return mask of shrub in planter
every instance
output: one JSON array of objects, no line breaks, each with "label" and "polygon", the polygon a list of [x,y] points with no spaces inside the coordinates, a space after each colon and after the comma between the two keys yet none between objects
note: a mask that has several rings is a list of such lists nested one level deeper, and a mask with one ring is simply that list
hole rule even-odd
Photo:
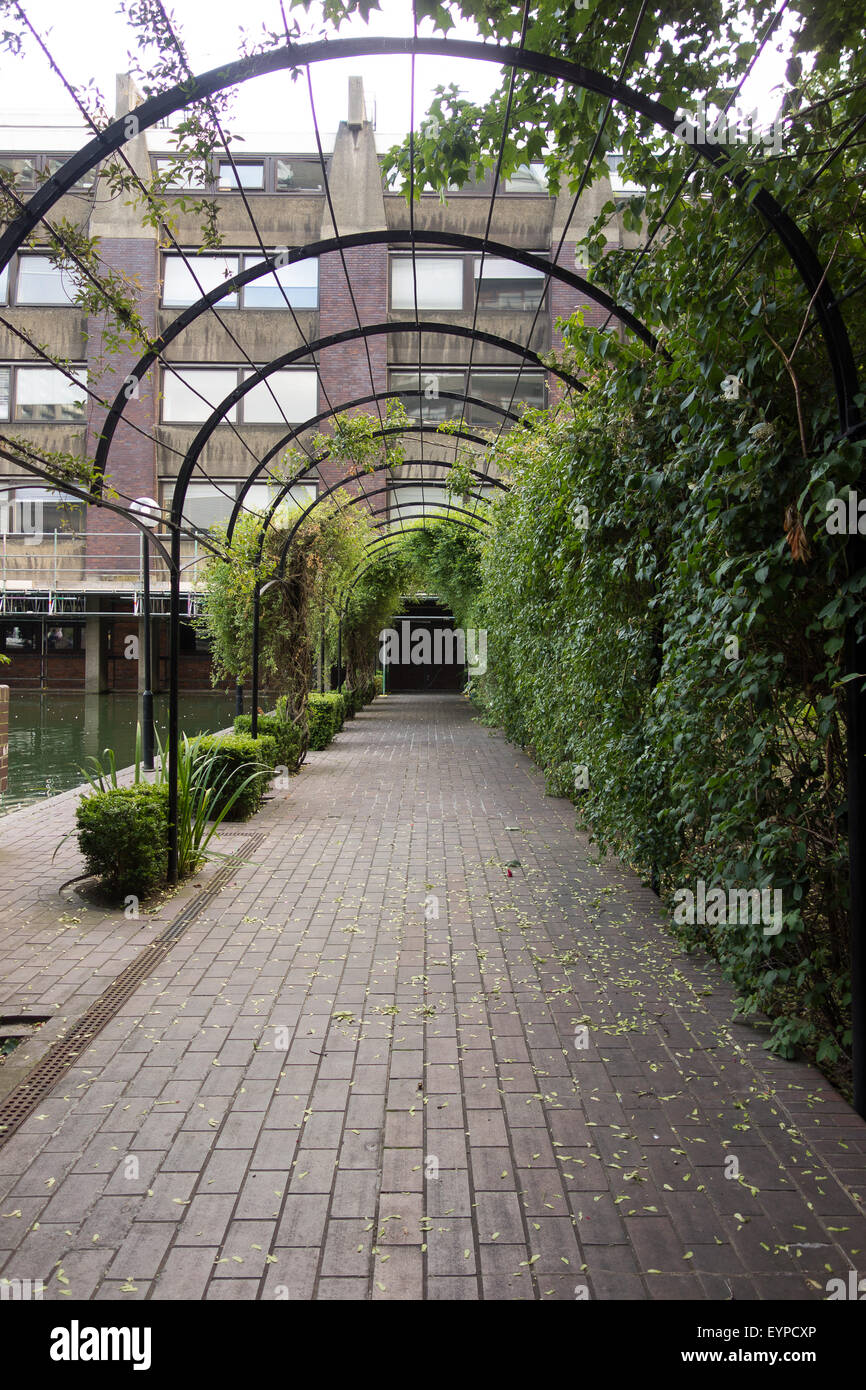
[{"label": "shrub in planter", "polygon": [[168,791],[166,786],[140,783],[129,787],[113,788],[82,797],[76,809],[79,847],[85,858],[88,872],[99,876],[105,888],[119,897],[129,894],[143,896],[165,881],[167,869]]},{"label": "shrub in planter", "polygon": [[310,694],[308,698],[307,711],[309,734],[309,748],[319,751],[327,747],[336,733],[342,728],[345,708],[343,697],[335,692],[327,694]]},{"label": "shrub in planter", "polygon": [[273,768],[279,763],[275,739],[263,734],[256,739],[244,734],[200,737],[196,746],[198,758],[214,757],[213,780],[214,793],[208,809],[209,818],[222,814],[231,798],[236,797],[225,814],[225,819],[236,820],[246,819],[258,809]]},{"label": "shrub in planter", "polygon": [[[276,746],[276,765],[285,766],[291,774],[298,770],[303,750],[303,731],[301,727],[276,713],[258,715],[258,734],[273,739]],[[234,721],[235,733],[251,736],[252,716],[244,714],[236,717]]]}]

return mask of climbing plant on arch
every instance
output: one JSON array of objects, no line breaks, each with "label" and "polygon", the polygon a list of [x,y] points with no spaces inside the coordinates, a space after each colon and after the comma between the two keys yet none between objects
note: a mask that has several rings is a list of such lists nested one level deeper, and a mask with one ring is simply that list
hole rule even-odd
[{"label": "climbing plant on arch", "polygon": [[[671,365],[641,348],[619,348],[611,336],[573,324],[562,370],[593,378],[593,408],[582,417],[584,436],[572,436],[568,454],[557,452],[563,473],[552,478],[548,497],[558,499],[560,514],[541,506],[536,520],[559,542],[570,499],[556,488],[563,476],[572,482],[572,495],[582,486],[581,460],[588,463],[591,478],[593,466],[625,437],[633,472],[622,483],[626,500],[643,504],[625,511],[641,544],[631,553],[627,544],[612,558],[649,616],[653,697],[664,684],[666,643],[671,642],[670,615],[650,581],[666,582],[650,565],[644,529],[653,530],[647,515],[656,503],[666,503],[692,544],[679,556],[676,542],[664,545],[665,557],[677,556],[680,602],[688,612],[688,577],[700,570],[698,504],[703,500],[711,528],[729,513],[734,530],[727,533],[745,550],[742,486],[752,486],[762,503],[785,504],[787,541],[766,539],[762,527],[749,555],[788,544],[793,562],[803,563],[808,519],[826,501],[822,487],[847,486],[859,479],[860,396],[856,361],[834,275],[843,257],[837,250],[820,256],[785,203],[790,192],[800,197],[809,185],[765,163],[758,169],[742,154],[698,139],[684,155],[669,155],[656,142],[649,145],[644,167],[657,175],[657,205],[674,195],[669,209],[660,216],[660,226],[674,225],[680,239],[660,237],[650,258],[645,248],[629,262],[616,252],[598,264],[595,278],[617,288],[610,301],[624,312],[638,306],[636,322],[660,324]],[[412,39],[329,39],[314,44],[266,40],[263,51],[196,79],[188,74],[169,91],[161,90],[167,75],[177,79],[177,64],[159,60],[150,71],[155,92],[135,113],[138,130],[191,102],[213,100],[230,85],[258,75],[368,53],[469,57],[501,66],[515,89],[514,124],[523,133],[533,117],[555,127],[555,112],[575,112],[570,118],[559,117],[558,134],[580,135],[591,148],[586,177],[605,146],[604,121],[614,111],[615,128],[638,165],[634,144],[652,127],[668,147],[679,123],[673,103],[679,71],[689,93],[700,90],[701,65],[723,86],[735,64],[724,59],[716,5],[702,5],[655,16],[644,6],[628,5],[607,16],[601,6],[560,14],[557,6],[542,6],[513,33],[521,41],[507,45],[415,35]],[[860,680],[850,679],[847,827],[851,837],[855,1001],[854,1044],[857,1106],[866,1107],[866,981],[862,948],[866,931],[866,871],[863,760],[864,715]],[[0,239],[0,267],[83,172],[121,149],[129,134],[119,121],[102,131],[31,199]],[[701,415],[724,375],[742,375],[748,406],[758,416],[747,428],[773,429],[782,446],[779,456],[755,468],[754,457],[773,436],[761,433],[742,449],[728,427]],[[849,632],[848,676],[855,677],[861,668],[857,606],[862,559],[856,538],[845,554],[832,552],[828,603]],[[177,746],[176,716],[180,554],[184,485],[176,490],[172,524],[172,591],[173,749]],[[658,281],[682,247],[701,254],[700,273],[713,268],[715,279],[696,274],[705,310],[703,318],[695,311],[683,273]],[[519,10],[481,5],[474,11],[484,33],[509,34]],[[454,126],[477,133],[481,162],[492,137],[490,124],[456,104]],[[421,134],[411,144],[410,163],[419,180],[437,172]],[[508,130],[498,173],[535,151]],[[663,426],[648,418],[637,432],[623,413],[629,400],[653,407]],[[598,498],[607,534],[624,524],[611,496]],[[749,573],[759,599],[777,555],[766,568],[756,560]],[[626,69],[632,61],[655,96],[625,82]],[[600,223],[585,237],[587,262],[597,258]],[[662,22],[674,22],[677,47],[659,35]],[[447,28],[447,11],[421,4],[419,14],[430,13]],[[609,76],[589,59],[615,70],[620,50],[626,50],[619,77]],[[751,267],[747,284],[750,302],[740,303],[742,267]],[[855,252],[845,247],[845,294],[855,289],[847,274]],[[794,409],[794,451],[783,419],[787,409]],[[557,84],[576,99],[554,106],[553,94]],[[771,16],[769,5],[756,4],[751,8],[759,24]],[[713,574],[730,572],[729,555],[722,551]],[[742,351],[735,342],[734,322],[747,327]],[[336,19],[355,7],[332,3],[327,10]],[[837,710],[842,672],[837,659],[833,699]],[[369,330],[360,326],[342,339],[365,341]],[[836,630],[827,640],[840,645],[825,655],[839,658],[842,634]],[[507,531],[500,529],[489,544],[507,546]],[[515,447],[510,438],[496,447],[504,454]],[[805,402],[814,388],[814,410],[804,411]],[[757,338],[765,331],[774,355]],[[811,369],[804,375],[799,365],[807,357]],[[750,625],[760,622],[760,602]],[[94,498],[101,481],[93,472]],[[780,296],[784,312],[774,318]],[[490,107],[501,116],[504,102]],[[650,64],[648,49],[661,60]],[[573,174],[579,191],[586,183]],[[836,841],[845,826],[834,826]]]}]

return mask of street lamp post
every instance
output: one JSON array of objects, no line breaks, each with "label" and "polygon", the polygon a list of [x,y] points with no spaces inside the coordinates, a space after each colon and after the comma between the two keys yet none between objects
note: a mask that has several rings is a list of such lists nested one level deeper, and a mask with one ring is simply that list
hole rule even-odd
[{"label": "street lamp post", "polygon": [[260,642],[259,635],[260,609],[260,599],[269,590],[281,581],[277,579],[272,579],[262,586],[256,581],[253,594],[252,657],[251,673],[252,685],[251,734],[254,739],[258,736],[259,661]]},{"label": "street lamp post", "polygon": [[[143,686],[141,701],[142,751],[144,769],[151,771],[154,769],[154,729],[152,679],[150,571],[149,537],[143,529],[140,533],[141,546],[140,553],[144,631],[142,656]],[[153,498],[142,497],[135,500],[130,506],[130,512],[134,513],[149,531],[158,525],[161,515],[159,504]]]}]

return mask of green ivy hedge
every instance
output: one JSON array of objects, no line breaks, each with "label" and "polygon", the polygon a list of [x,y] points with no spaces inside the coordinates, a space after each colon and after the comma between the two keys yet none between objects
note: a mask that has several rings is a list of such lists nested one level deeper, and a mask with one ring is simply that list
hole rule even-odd
[{"label": "green ivy hedge", "polygon": [[163,883],[167,870],[168,786],[140,783],[129,787],[115,788],[82,797],[76,809],[79,847],[85,859],[88,873],[99,876],[105,889],[115,897],[130,894],[142,897]]}]

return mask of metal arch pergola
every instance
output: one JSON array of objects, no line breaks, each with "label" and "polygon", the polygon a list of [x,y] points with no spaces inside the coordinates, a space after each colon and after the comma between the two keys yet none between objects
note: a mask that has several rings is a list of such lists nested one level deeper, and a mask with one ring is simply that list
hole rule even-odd
[{"label": "metal arch pergola", "polygon": [[[603,291],[575,272],[535,254],[529,253],[489,238],[430,230],[418,235],[397,229],[348,234],[290,249],[288,256],[271,256],[229,278],[181,312],[154,342],[152,346],[130,370],[128,378],[140,383],[153,364],[176,337],[216,304],[242,287],[275,271],[284,265],[307,259],[317,259],[336,250],[377,245],[413,245],[421,239],[425,244],[481,251],[515,261],[561,282],[597,304],[620,322],[653,351],[662,351],[656,336],[627,309],[618,305]],[[95,457],[97,478],[102,478],[113,438],[130,398],[128,388],[122,387],[114,398],[99,438]],[[415,320],[403,321],[403,331],[418,331]],[[307,353],[317,350],[315,343],[307,346]]]},{"label": "metal arch pergola", "polygon": [[[251,680],[251,730],[253,738],[257,735],[258,721],[259,665],[260,643],[259,626],[262,586],[257,576],[253,588]],[[283,543],[277,567],[279,579],[284,577],[292,542],[303,524],[311,514],[357,475],[333,484],[302,509],[290,528]],[[417,479],[393,479],[384,486],[350,495],[345,501],[348,506],[366,504],[370,498],[383,495],[387,496],[395,489],[420,486]],[[477,512],[456,506],[450,498],[446,503],[434,502],[435,512],[431,512],[431,519],[452,519],[452,513],[477,516]],[[506,484],[475,468],[469,472],[485,486],[507,491]],[[261,562],[268,525],[276,510],[277,501],[261,529],[255,562],[257,567]],[[391,518],[377,515],[370,521],[375,531],[391,524]],[[364,477],[391,471],[391,466],[386,463],[373,467]],[[338,633],[338,672],[341,673],[342,613]],[[485,500],[482,492],[471,489],[461,496],[476,498],[476,503]],[[400,530],[393,535],[401,541],[413,528],[406,530],[400,517]],[[447,460],[437,464],[449,470],[455,466]],[[421,488],[441,485],[421,480]],[[400,466],[411,466],[419,460],[407,460]],[[421,521],[425,520],[422,501]],[[343,678],[338,673],[338,683]]]},{"label": "metal arch pergola", "polygon": [[[299,425],[264,454],[259,464],[241,485],[227,525],[227,540],[230,544],[247,493],[261,472],[265,470],[273,457],[288,446],[302,432],[332,416],[334,411],[323,411]],[[283,499],[293,487],[303,482],[307,474],[318,468],[320,463],[330,456],[324,452],[321,456],[314,458],[289,480],[282,483],[265,515],[267,524]],[[463,400],[499,415],[503,421],[507,418],[516,424],[526,424],[516,413],[485,399],[444,390],[438,392],[438,398],[457,401]],[[413,392],[392,389],[356,398],[343,403],[339,409],[347,410],[375,402],[393,399],[400,400]],[[438,428],[432,421],[425,425],[422,419],[422,427],[436,433]],[[364,476],[363,474],[350,475],[343,480],[344,484]],[[480,438],[460,431],[459,438],[476,439]],[[446,464],[445,460],[438,460],[439,465]]]},{"label": "metal arch pergola", "polygon": [[[264,74],[299,69],[340,58],[397,55],[420,55],[490,62],[513,71],[522,70],[595,93],[625,107],[675,136],[679,123],[674,111],[621,81],[566,59],[536,52],[518,46],[415,35],[411,38],[330,38],[306,44],[291,44],[224,64],[146,100],[135,111],[135,129],[131,132],[127,117],[117,119],[65,163],[30,199],[26,206],[0,239],[0,270],[49,209],[87,173],[139,133],[183,107]],[[794,221],[767,190],[760,186],[747,201],[765,220],[788,252],[809,293],[825,336],[843,432],[859,426],[860,416],[856,403],[857,373],[845,324],[821,262]],[[749,180],[746,174],[733,168],[723,147],[697,138],[691,143],[696,155],[729,175],[732,188],[745,193]],[[424,235],[419,233],[414,238],[423,243]]]},{"label": "metal arch pergola", "polygon": [[[406,533],[391,531],[375,540],[367,547],[364,558],[349,577],[338,599],[339,612],[346,613],[348,601],[354,586],[381,556],[401,542]],[[482,534],[486,520],[483,516],[477,516],[474,512],[464,514],[472,516],[473,521],[468,521],[459,516],[451,518],[444,515],[436,519],[450,521],[454,524],[477,534]],[[479,525],[472,524],[477,520],[483,524]],[[464,512],[466,509],[455,509]]]},{"label": "metal arch pergola", "polygon": [[[0,271],[66,191],[138,133],[185,106],[261,75],[282,71],[297,72],[317,63],[353,57],[404,55],[412,58],[414,114],[414,62],[417,55],[489,62],[512,74],[505,126],[508,122],[515,73],[529,73],[606,98],[608,112],[614,104],[644,118],[676,139],[679,124],[675,112],[619,80],[563,58],[527,50],[522,39],[519,46],[418,36],[417,17],[412,38],[329,38],[309,43],[291,43],[246,57],[195,76],[141,103],[134,112],[110,123],[42,185],[0,237]],[[701,159],[725,176],[728,196],[738,197],[765,222],[764,236],[774,235],[803,282],[809,307],[822,332],[837,405],[840,439],[861,437],[864,427],[857,403],[858,375],[844,319],[824,266],[794,220],[766,188],[755,185],[750,173],[733,166],[724,147],[699,138],[690,141],[695,167]],[[866,1115],[866,714],[866,700],[856,681],[849,679],[848,753],[855,1107]],[[206,440],[199,431],[193,456],[184,458],[175,490],[171,518],[170,751],[169,787],[170,877],[177,879],[177,781],[180,546],[186,485]],[[416,282],[415,319],[394,324],[358,326],[278,358],[243,385],[247,389],[287,363],[336,343],[362,342],[370,362],[367,339],[379,333],[419,333],[419,382],[421,332],[453,332],[453,326],[419,321]],[[332,249],[373,244],[376,237],[391,244],[404,240],[413,248],[435,240],[414,228],[413,186],[410,182],[410,233],[360,233],[357,240],[334,236]],[[110,408],[111,425],[91,491],[82,499],[133,516],[99,497],[111,439],[122,410]],[[529,348],[475,332],[463,331],[472,343],[484,340],[532,361]],[[57,474],[3,451],[3,457],[72,491],[73,487]],[[866,662],[849,628],[847,659],[849,676]],[[635,321],[611,301],[608,311],[657,351]],[[850,554],[853,570],[863,568],[862,538],[853,537]],[[192,310],[211,310],[228,289],[224,285],[218,294],[204,297]],[[548,282],[560,269],[535,258],[535,268],[544,269]],[[240,388],[221,405],[221,421],[244,390]],[[505,247],[506,257],[534,264],[514,248]],[[624,74],[645,8],[644,4],[623,67]],[[501,254],[484,238],[480,254]],[[580,188],[584,187],[599,139],[595,141]],[[593,286],[575,286],[600,303]],[[254,268],[262,275],[275,269],[273,263]],[[294,259],[309,255],[313,245],[298,252]],[[325,189],[337,232],[326,176]],[[178,331],[196,315],[188,312]]]}]

